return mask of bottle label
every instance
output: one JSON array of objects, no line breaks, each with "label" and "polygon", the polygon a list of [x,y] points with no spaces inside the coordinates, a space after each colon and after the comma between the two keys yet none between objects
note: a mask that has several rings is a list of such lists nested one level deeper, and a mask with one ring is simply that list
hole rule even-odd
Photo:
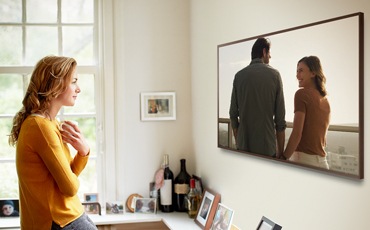
[{"label": "bottle label", "polygon": [[187,194],[189,190],[189,185],[187,184],[175,184],[174,188],[174,192],[177,194]]},{"label": "bottle label", "polygon": [[172,180],[164,180],[164,183],[160,190],[161,205],[172,205]]}]

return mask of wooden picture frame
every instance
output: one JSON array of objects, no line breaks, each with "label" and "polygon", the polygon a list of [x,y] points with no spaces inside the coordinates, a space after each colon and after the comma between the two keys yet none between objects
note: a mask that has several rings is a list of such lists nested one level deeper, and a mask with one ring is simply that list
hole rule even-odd
[{"label": "wooden picture frame", "polygon": [[215,230],[219,229],[226,230],[230,230],[231,228],[234,211],[223,204],[219,202],[216,213],[214,217],[212,225],[211,230]]},{"label": "wooden picture frame", "polygon": [[204,230],[209,230],[212,224],[215,213],[221,198],[220,194],[217,193],[209,189],[205,189],[203,194],[202,199],[201,205],[194,220],[197,225],[199,226]]},{"label": "wooden picture frame", "polygon": [[127,199],[126,203],[126,207],[128,211],[133,213],[135,210],[135,202],[137,198],[143,198],[143,196],[137,193],[133,193],[135,194],[131,194]]},{"label": "wooden picture frame", "polygon": [[176,120],[176,96],[175,92],[142,92],[141,95],[141,121],[166,120]]}]

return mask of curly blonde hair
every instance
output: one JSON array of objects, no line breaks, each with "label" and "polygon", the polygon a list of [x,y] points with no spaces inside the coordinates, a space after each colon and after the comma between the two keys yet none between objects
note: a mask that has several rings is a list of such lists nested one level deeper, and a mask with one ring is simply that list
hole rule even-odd
[{"label": "curly blonde hair", "polygon": [[46,56],[37,63],[31,77],[27,91],[22,102],[23,106],[16,114],[13,119],[13,124],[11,132],[9,136],[9,144],[13,146],[16,145],[22,124],[29,115],[35,113],[43,114],[51,119],[48,113],[52,99],[57,97],[63,93],[67,88],[77,65],[76,60],[72,58],[59,56]]}]

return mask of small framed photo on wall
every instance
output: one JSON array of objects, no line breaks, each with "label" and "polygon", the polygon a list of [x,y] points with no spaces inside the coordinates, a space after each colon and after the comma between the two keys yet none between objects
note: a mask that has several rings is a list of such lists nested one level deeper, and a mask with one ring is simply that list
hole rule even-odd
[{"label": "small framed photo on wall", "polygon": [[176,96],[175,92],[146,92],[141,94],[141,120],[145,121],[162,120],[176,120]]},{"label": "small framed photo on wall", "polygon": [[199,226],[204,230],[209,230],[212,224],[213,219],[215,215],[216,209],[220,201],[220,194],[214,192],[208,189],[205,189],[203,195],[201,205],[196,216],[195,220],[194,220],[198,226]]}]

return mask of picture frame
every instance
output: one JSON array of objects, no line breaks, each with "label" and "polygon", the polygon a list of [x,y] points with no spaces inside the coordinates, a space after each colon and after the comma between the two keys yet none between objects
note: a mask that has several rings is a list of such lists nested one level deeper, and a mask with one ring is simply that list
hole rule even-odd
[{"label": "picture frame", "polygon": [[160,203],[159,198],[160,194],[159,190],[156,186],[156,182],[150,182],[149,185],[149,198],[153,198],[156,199],[156,211],[160,210],[159,209],[159,201]]},{"label": "picture frame", "polygon": [[135,202],[136,198],[143,198],[143,196],[137,193],[133,193],[135,194],[131,194],[127,199],[126,204],[127,211],[128,211],[133,213],[135,210]]},{"label": "picture frame", "polygon": [[10,198],[6,198],[4,199],[0,199],[0,206],[1,210],[0,214],[0,218],[5,218],[18,217],[20,216],[19,211],[19,200],[17,199]]},{"label": "picture frame", "polygon": [[134,213],[141,213],[150,214],[154,214],[156,213],[157,205],[157,199],[155,198],[136,198],[135,200],[135,204]]},{"label": "picture frame", "polygon": [[141,120],[144,121],[167,120],[176,120],[176,92],[141,92]]},{"label": "picture frame", "polygon": [[106,202],[106,214],[123,214],[124,212],[124,206],[122,202],[118,201],[113,201],[115,202]]},{"label": "picture frame", "polygon": [[204,230],[209,230],[212,224],[213,219],[219,202],[220,202],[221,198],[220,194],[217,193],[209,189],[205,189],[203,193],[202,200],[200,207],[194,220],[196,224],[202,228]]},{"label": "picture frame", "polygon": [[98,193],[84,193],[84,201],[87,202],[99,202],[99,197]]},{"label": "picture frame", "polygon": [[[100,212],[100,208],[98,204],[99,200],[99,198],[98,193],[84,193],[84,202],[83,204],[85,208],[85,212],[88,214],[99,214]],[[91,204],[88,203],[92,202],[91,203]]]},{"label": "picture frame", "polygon": [[195,187],[196,191],[200,194],[203,194],[203,188],[202,179],[199,177],[193,174],[192,177],[195,181]]},{"label": "picture frame", "polygon": [[263,215],[257,227],[257,230],[281,230],[282,228],[283,227],[279,225],[273,221],[264,216]]},{"label": "picture frame", "polygon": [[232,225],[232,221],[234,213],[234,211],[223,204],[221,203],[219,203],[217,209],[217,210],[213,219],[211,230],[230,230]]}]

